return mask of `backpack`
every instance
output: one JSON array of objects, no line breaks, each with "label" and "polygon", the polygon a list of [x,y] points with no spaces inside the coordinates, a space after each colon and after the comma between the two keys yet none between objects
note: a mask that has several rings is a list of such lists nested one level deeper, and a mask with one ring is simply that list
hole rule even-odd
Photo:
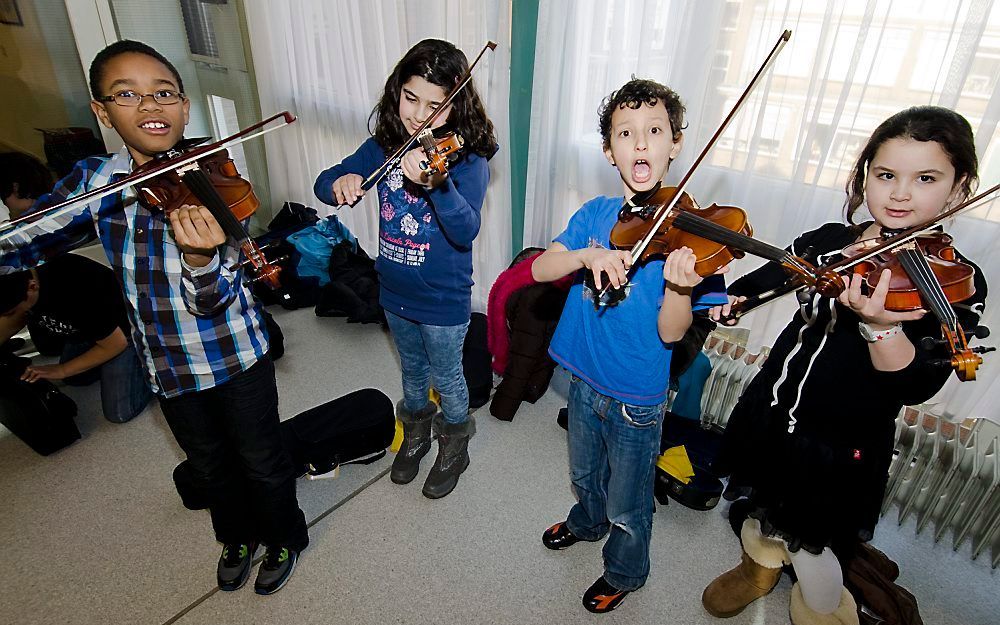
[{"label": "backpack", "polygon": [[0,361],[0,422],[40,455],[46,456],[67,446],[82,437],[74,421],[77,411],[76,403],[46,379],[30,383],[18,379],[31,361],[26,358],[5,355]]},{"label": "backpack", "polygon": [[493,372],[491,366],[492,359],[487,346],[487,316],[481,313],[475,312],[471,316],[468,330],[463,347],[463,372],[468,388],[470,409],[476,409],[488,403],[493,389]]}]

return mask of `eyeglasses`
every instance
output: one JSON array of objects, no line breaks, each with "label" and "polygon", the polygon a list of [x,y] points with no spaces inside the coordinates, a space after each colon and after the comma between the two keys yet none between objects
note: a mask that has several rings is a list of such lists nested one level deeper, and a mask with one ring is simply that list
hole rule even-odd
[{"label": "eyeglasses", "polygon": [[175,104],[181,101],[185,98],[184,94],[176,91],[163,89],[149,94],[140,94],[134,91],[126,90],[98,98],[97,101],[104,102],[113,102],[119,106],[130,107],[139,107],[145,97],[152,97],[157,104],[164,105],[170,105]]}]

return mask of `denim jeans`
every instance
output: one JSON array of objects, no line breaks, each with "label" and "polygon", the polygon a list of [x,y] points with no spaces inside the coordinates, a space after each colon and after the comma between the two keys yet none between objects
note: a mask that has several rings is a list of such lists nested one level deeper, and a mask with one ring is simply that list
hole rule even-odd
[{"label": "denim jeans", "polygon": [[[134,346],[130,340],[126,348],[120,354],[98,367],[66,379],[66,383],[72,385],[85,385],[101,379],[101,398],[103,413],[106,419],[112,422],[121,423],[129,421],[139,414],[151,401],[153,394],[147,377],[147,373],[141,362]],[[92,343],[72,342],[65,346],[59,362],[65,362],[79,356],[93,347]]]},{"label": "denim jeans", "polygon": [[259,541],[271,546],[301,550],[309,543],[304,516],[298,505],[296,494],[296,477],[293,465],[283,445],[279,429],[278,398],[272,361],[265,357],[245,371],[215,387],[170,398],[159,397],[159,401],[166,420],[178,443],[186,454],[198,487],[208,495],[211,517],[217,540],[225,544]]},{"label": "denim jeans", "polygon": [[582,380],[574,376],[570,388],[568,407],[568,430],[570,475],[578,503],[573,506],[567,518],[567,528],[580,539],[595,541],[611,532],[603,550],[606,580],[620,590],[635,590],[644,585],[649,573],[649,548],[652,528],[654,464],[659,451],[662,426],[663,404],[652,406],[632,406],[599,393]]},{"label": "denim jeans", "polygon": [[455,424],[468,421],[469,395],[462,364],[463,346],[469,323],[452,326],[435,326],[411,321],[386,311],[386,318],[400,358],[405,408],[411,411],[417,411],[427,405],[431,383],[441,396],[442,411],[445,421]]}]

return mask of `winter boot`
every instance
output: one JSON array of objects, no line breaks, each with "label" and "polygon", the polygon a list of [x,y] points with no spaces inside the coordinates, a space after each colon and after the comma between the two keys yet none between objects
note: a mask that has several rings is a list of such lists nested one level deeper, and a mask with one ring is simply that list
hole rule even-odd
[{"label": "winter boot", "polygon": [[418,411],[412,412],[406,409],[402,400],[396,405],[396,414],[403,426],[403,440],[392,464],[390,476],[392,482],[399,484],[407,484],[415,478],[419,470],[420,460],[429,452],[431,445],[431,427],[432,417],[438,413],[437,405],[431,402]]},{"label": "winter boot", "polygon": [[447,423],[442,414],[438,413],[433,420],[433,428],[438,437],[439,449],[437,457],[423,487],[423,493],[427,498],[436,499],[447,495],[456,487],[459,476],[468,466],[470,461],[467,449],[468,441],[475,432],[474,418],[470,415],[467,421],[457,424]]},{"label": "winter boot", "polygon": [[728,618],[737,615],[755,600],[770,593],[780,578],[783,564],[788,562],[786,549],[783,541],[762,536],[759,523],[756,519],[747,519],[740,530],[743,547],[741,563],[734,568],[718,577],[707,586],[703,593],[702,600],[705,609],[714,616],[720,618]]},{"label": "winter boot", "polygon": [[808,607],[803,597],[799,583],[795,583],[791,591],[790,608],[791,621],[793,625],[859,625],[860,622],[856,603],[852,595],[844,587],[841,594],[840,604],[832,613],[826,614],[819,613]]}]

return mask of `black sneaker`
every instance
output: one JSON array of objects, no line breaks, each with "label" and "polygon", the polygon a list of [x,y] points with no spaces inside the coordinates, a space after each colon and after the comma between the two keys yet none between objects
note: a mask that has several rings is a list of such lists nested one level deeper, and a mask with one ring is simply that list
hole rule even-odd
[{"label": "black sneaker", "polygon": [[605,580],[606,579],[602,576],[592,584],[585,593],[582,601],[585,608],[592,613],[604,613],[612,611],[621,604],[630,591],[620,590],[616,588]]},{"label": "black sneaker", "polygon": [[234,591],[242,587],[248,579],[254,554],[257,547],[256,543],[248,544],[229,544],[225,545],[218,564],[217,577],[219,588],[224,591]]},{"label": "black sneaker", "polygon": [[255,593],[262,595],[270,595],[281,589],[291,576],[297,562],[298,552],[292,549],[284,548],[269,547],[259,568],[255,584]]},{"label": "black sneaker", "polygon": [[552,550],[560,550],[565,549],[582,540],[574,535],[568,528],[565,522],[559,522],[550,527],[543,533],[542,540],[545,547]]}]

